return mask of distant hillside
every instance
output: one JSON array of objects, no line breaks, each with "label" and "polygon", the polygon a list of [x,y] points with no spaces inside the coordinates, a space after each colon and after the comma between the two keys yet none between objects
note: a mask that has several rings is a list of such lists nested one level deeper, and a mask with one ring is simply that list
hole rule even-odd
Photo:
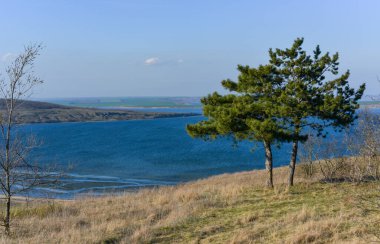
[{"label": "distant hillside", "polygon": [[[99,121],[114,121],[123,120],[146,119],[192,116],[197,115],[193,113],[172,113],[150,112],[145,112],[133,111],[118,109],[107,109],[85,108],[68,106],[45,102],[33,101],[18,101],[16,104],[17,108],[15,115],[17,123],[46,123],[69,122]],[[5,113],[5,100],[0,100],[0,113]]]},{"label": "distant hillside", "polygon": [[360,101],[359,103],[361,107],[368,108],[380,108],[380,101],[376,100],[367,100],[363,101]]},{"label": "distant hillside", "polygon": [[[30,110],[49,109],[69,109],[73,107],[71,107],[53,103],[36,101],[24,100],[20,100],[16,102],[16,104],[17,108],[21,110]],[[6,107],[5,99],[0,99],[0,110],[4,110]]]},{"label": "distant hillside", "polygon": [[72,98],[50,99],[43,100],[45,101],[63,105],[81,107],[93,107],[97,108],[102,107],[197,107],[201,106],[199,97],[92,97],[88,98]]}]

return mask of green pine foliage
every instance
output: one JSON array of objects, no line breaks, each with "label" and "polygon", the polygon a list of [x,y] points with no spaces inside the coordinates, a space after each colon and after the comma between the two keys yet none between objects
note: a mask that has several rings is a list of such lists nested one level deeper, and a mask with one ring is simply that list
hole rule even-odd
[{"label": "green pine foliage", "polygon": [[276,116],[278,107],[275,98],[281,94],[281,81],[274,74],[273,67],[269,65],[253,68],[239,65],[238,69],[240,73],[237,83],[228,79],[222,81],[222,86],[231,92],[231,94],[225,95],[221,95],[216,92],[202,99],[203,109],[203,114],[210,119],[194,125],[188,125],[187,130],[191,136],[206,139],[214,139],[220,136],[233,136],[238,140],[255,140],[271,142],[285,138],[286,133],[280,125]]},{"label": "green pine foliage", "polygon": [[[302,48],[303,38],[298,38],[294,42],[291,48],[283,50],[279,49],[273,50],[269,50],[270,59],[269,63],[275,67],[275,73],[282,78],[283,86],[282,92],[278,98],[278,104],[280,104],[278,116],[286,122],[285,127],[293,131],[289,135],[293,142],[292,156],[290,162],[289,186],[293,185],[293,179],[297,155],[299,141],[304,142],[310,132],[305,128],[309,127],[315,132],[317,136],[327,136],[326,128],[331,127],[339,130],[352,124],[357,117],[355,112],[359,107],[358,101],[362,96],[365,89],[365,84],[361,85],[357,91],[348,85],[349,70],[340,76],[338,71],[339,61],[339,57],[338,52],[331,56],[328,52],[322,55],[319,45],[316,47],[312,55],[308,55]],[[332,78],[329,81],[326,77]]]}]

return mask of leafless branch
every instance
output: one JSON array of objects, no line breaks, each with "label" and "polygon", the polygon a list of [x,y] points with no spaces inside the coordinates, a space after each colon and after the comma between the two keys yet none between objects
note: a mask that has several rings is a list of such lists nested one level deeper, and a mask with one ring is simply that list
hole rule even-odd
[{"label": "leafless branch", "polygon": [[1,111],[0,122],[0,127],[1,131],[0,138],[0,188],[4,195],[4,199],[6,203],[6,207],[4,215],[3,224],[6,234],[10,234],[10,212],[12,196],[29,190],[34,187],[45,184],[50,184],[54,182],[54,177],[31,160],[29,156],[31,152],[38,144],[34,137],[26,137],[25,134],[18,135],[16,124],[17,118],[17,110],[32,93],[33,88],[37,85],[43,82],[34,72],[34,64],[42,49],[42,44],[33,44],[24,47],[24,51],[19,55],[15,59],[5,70],[8,79],[0,78],[0,93],[3,110]]}]

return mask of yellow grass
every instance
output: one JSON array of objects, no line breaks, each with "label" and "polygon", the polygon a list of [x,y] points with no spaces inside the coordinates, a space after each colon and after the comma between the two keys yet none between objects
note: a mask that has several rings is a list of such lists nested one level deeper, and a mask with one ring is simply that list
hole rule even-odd
[{"label": "yellow grass", "polygon": [[255,171],[220,175],[178,186],[149,189],[117,196],[108,196],[96,198],[85,198],[68,201],[36,200],[28,204],[19,203],[13,208],[12,238],[1,237],[0,242],[12,243],[332,243],[359,243],[380,242],[380,211],[377,205],[380,201],[379,182],[371,182],[359,184],[347,183],[318,183],[319,175],[311,179],[304,179],[299,169],[295,187],[288,191],[284,183],[287,178],[287,168],[278,168],[274,170],[276,188],[272,190],[263,188],[265,177],[265,171]]}]

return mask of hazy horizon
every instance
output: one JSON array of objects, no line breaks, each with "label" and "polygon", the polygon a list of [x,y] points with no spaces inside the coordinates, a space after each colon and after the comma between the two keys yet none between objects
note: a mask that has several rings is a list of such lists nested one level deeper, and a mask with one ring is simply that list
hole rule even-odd
[{"label": "hazy horizon", "polygon": [[[30,100],[35,101],[49,102],[60,101],[70,101],[81,100],[102,99],[148,99],[152,98],[163,99],[196,99],[193,101],[195,101],[201,105],[200,98],[201,100],[202,96],[83,96],[81,97],[31,97]],[[377,103],[380,102],[380,94],[376,94],[378,95],[367,95],[358,101],[361,102],[373,102]]]}]

